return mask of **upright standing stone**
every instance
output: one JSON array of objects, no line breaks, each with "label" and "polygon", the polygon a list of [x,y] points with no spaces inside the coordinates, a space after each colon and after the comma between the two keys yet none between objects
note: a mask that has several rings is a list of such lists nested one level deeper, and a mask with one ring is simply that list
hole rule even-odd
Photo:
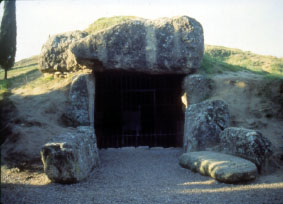
[{"label": "upright standing stone", "polygon": [[89,96],[87,84],[89,79],[88,80],[89,75],[87,74],[83,74],[75,77],[72,82],[69,93],[69,97],[68,104],[66,108],[66,110],[62,117],[62,120],[68,125],[76,127],[77,126],[86,126],[90,125],[90,115],[88,114],[94,114],[89,112]]},{"label": "upright standing stone", "polygon": [[208,100],[200,103],[190,105],[186,110],[185,114],[184,135],[184,146],[186,152],[195,151],[207,150],[207,148],[211,148],[218,144],[220,140],[219,135],[229,124],[229,116],[228,105],[224,101],[218,100]]},{"label": "upright standing stone", "polygon": [[186,93],[187,101],[188,104],[194,104],[199,103],[207,99],[211,96],[212,92],[213,83],[212,80],[203,75],[195,74],[191,75],[188,75],[188,76],[184,78],[183,87]]}]

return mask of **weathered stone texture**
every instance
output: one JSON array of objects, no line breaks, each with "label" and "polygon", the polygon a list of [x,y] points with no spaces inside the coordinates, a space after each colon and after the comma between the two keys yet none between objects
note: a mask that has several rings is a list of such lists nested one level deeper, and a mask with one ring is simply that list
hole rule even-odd
[{"label": "weathered stone texture", "polygon": [[[52,55],[53,46],[56,36],[48,41],[43,48],[41,60],[42,71],[52,71],[59,64],[60,70],[72,70],[85,67],[98,71],[109,70],[125,70],[149,73],[178,73],[187,74],[193,72],[200,67],[204,50],[204,43],[202,25],[194,19],[186,16],[171,18],[163,18],[152,21],[143,19],[130,20],[93,34],[86,36],[82,35],[81,39],[74,42],[68,46],[64,46],[64,57],[58,57],[54,58]],[[64,63],[59,60],[64,60]]]},{"label": "weathered stone texture", "polygon": [[231,154],[236,155],[249,160],[255,163],[260,171],[265,165],[265,163],[272,154],[271,142],[266,138],[258,131],[241,128],[229,127],[224,130],[219,136],[220,140],[219,147],[220,151]]},{"label": "weathered stone texture", "polygon": [[241,158],[230,155],[220,153],[205,151],[198,152],[194,152],[186,153],[181,156],[179,160],[179,164],[183,167],[201,173],[202,175],[206,175],[216,179],[216,180],[227,183],[235,183],[248,181],[256,179],[257,173],[257,169],[255,165],[251,162]]},{"label": "weathered stone texture", "polygon": [[64,114],[62,117],[64,121],[67,125],[74,126],[86,126],[90,125],[89,106],[89,96],[87,84],[89,79],[88,80],[89,75],[87,74],[83,74],[77,76],[73,79],[69,93],[69,100]]},{"label": "weathered stone texture", "polygon": [[207,99],[211,96],[212,92],[213,85],[213,81],[205,76],[204,75],[194,74],[192,75],[190,75],[184,78],[183,87],[186,93],[187,99],[187,103],[190,104],[195,104],[203,101]]},{"label": "weathered stone texture", "polygon": [[225,128],[229,126],[229,116],[228,105],[224,101],[218,100],[209,100],[199,103],[190,105],[186,110],[185,114],[184,135],[184,146],[186,152],[195,151],[207,150],[207,148],[211,148],[218,144],[220,140],[219,135]]},{"label": "weathered stone texture", "polygon": [[67,61],[69,54],[69,49],[70,45],[78,40],[83,38],[87,36],[87,32],[75,31],[71,32],[59,34],[49,37],[49,38],[46,43],[42,46],[39,63],[40,70],[43,72],[61,72],[72,71],[78,68],[77,66],[73,67],[67,66]]},{"label": "weathered stone texture", "polygon": [[94,167],[97,167],[99,164],[99,159],[97,146],[96,142],[96,138],[93,129],[90,127],[85,126],[81,126],[77,128],[77,132],[76,134],[68,132],[57,136],[49,142],[44,145],[41,151],[41,158],[44,166],[44,170],[49,179],[54,182],[63,183],[72,183],[80,181],[87,177]]}]

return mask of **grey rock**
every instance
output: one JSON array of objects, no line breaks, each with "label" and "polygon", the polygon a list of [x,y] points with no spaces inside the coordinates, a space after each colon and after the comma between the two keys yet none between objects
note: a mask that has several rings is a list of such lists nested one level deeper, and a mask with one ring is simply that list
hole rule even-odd
[{"label": "grey rock", "polygon": [[87,74],[82,74],[77,76],[73,79],[69,93],[69,102],[66,108],[66,110],[62,117],[64,123],[70,126],[86,126],[90,125],[89,108],[89,97],[87,84],[89,75]]},{"label": "grey rock", "polygon": [[229,126],[229,114],[228,105],[224,101],[220,100],[208,100],[200,103],[190,105],[186,110],[185,114],[184,135],[184,147],[186,152],[206,150],[215,146],[219,144],[220,138],[219,140],[219,135],[225,128]]},{"label": "grey rock", "polygon": [[41,63],[43,66],[42,70],[51,70],[57,68],[57,64],[59,64],[60,69],[69,70],[88,68],[98,71],[111,70],[124,70],[149,73],[177,73],[188,74],[193,72],[200,67],[204,50],[204,45],[203,30],[201,24],[194,19],[186,16],[180,16],[182,17],[164,18],[158,19],[153,21],[149,20],[141,19],[130,20],[93,34],[81,38],[80,40],[72,42],[65,51],[66,55],[61,59],[66,61],[62,64],[58,58],[54,58],[54,62],[46,59],[53,59],[49,54],[53,48],[47,45],[43,52],[42,56],[46,56],[42,61],[47,61],[51,63]]},{"label": "grey rock", "polygon": [[223,152],[231,154],[236,155],[249,160],[255,163],[259,170],[261,171],[269,157],[271,157],[273,153],[271,143],[268,139],[263,136],[261,132],[253,130],[233,127],[229,127],[224,130],[220,135],[220,141],[219,150]]},{"label": "grey rock", "polygon": [[51,141],[44,145],[41,151],[41,157],[44,167],[44,171],[50,180],[54,182],[63,183],[73,183],[78,182],[82,180],[87,177],[94,167],[99,166],[99,159],[97,146],[96,141],[96,137],[94,131],[91,127],[83,126],[79,126],[76,133],[67,132],[58,136],[54,137]]},{"label": "grey rock", "polygon": [[205,151],[201,151],[199,152],[192,152],[183,154],[179,159],[179,163],[182,167],[187,168],[193,171],[201,173],[203,175],[209,176],[221,182],[230,183],[236,183],[249,181],[255,179],[257,175],[257,169],[254,163],[244,159],[230,155],[220,153]]},{"label": "grey rock", "polygon": [[183,87],[186,93],[187,99],[188,104],[193,104],[201,102],[207,99],[211,96],[213,87],[213,81],[205,76],[204,75],[194,74],[192,75],[190,75],[184,78]]},{"label": "grey rock", "polygon": [[79,68],[78,66],[71,67],[67,67],[67,61],[69,53],[69,47],[70,45],[78,40],[83,38],[87,36],[87,32],[75,31],[74,32],[70,32],[54,35],[50,37],[49,38],[46,43],[42,46],[42,48],[39,60],[39,65],[41,72],[62,72],[75,70]]}]

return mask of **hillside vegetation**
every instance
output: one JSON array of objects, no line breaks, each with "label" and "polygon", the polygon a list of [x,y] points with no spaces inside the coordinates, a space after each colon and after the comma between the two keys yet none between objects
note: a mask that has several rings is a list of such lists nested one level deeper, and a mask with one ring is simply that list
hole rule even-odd
[{"label": "hillside vegetation", "polygon": [[9,92],[9,88],[10,88],[26,84],[30,81],[37,77],[41,75],[41,74],[38,68],[38,55],[18,61],[18,62],[15,63],[14,67],[8,71],[8,79],[3,81],[4,77],[4,69],[0,69],[0,100],[2,99],[4,94]]},{"label": "hillside vegetation", "polygon": [[220,73],[223,71],[233,71],[248,70],[262,74],[271,74],[279,76],[277,77],[283,76],[283,58],[279,58],[271,56],[260,55],[247,51],[243,51],[239,49],[228,48],[221,46],[205,45],[205,52],[202,67],[206,73]]},{"label": "hillside vegetation", "polygon": [[90,34],[103,30],[110,27],[126,21],[131,20],[137,19],[139,17],[131,16],[113,16],[115,17],[105,18],[100,18],[90,25],[89,26],[85,31],[89,33]]}]

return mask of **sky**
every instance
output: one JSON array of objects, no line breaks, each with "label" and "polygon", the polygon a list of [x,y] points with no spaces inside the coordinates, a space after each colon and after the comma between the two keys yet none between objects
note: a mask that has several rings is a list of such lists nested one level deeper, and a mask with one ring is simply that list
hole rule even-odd
[{"label": "sky", "polygon": [[[99,18],[123,15],[128,15],[141,17],[151,19],[184,15],[194,18],[203,25],[205,44],[225,46],[225,47],[238,48],[243,50],[265,55],[272,55],[278,57],[283,57],[283,0],[17,0],[16,8],[17,22],[17,46],[16,61],[35,55],[40,54],[42,45],[47,41],[49,35],[70,31],[86,29],[89,25]],[[3,1],[0,6],[0,17],[2,20],[3,8]]]}]

